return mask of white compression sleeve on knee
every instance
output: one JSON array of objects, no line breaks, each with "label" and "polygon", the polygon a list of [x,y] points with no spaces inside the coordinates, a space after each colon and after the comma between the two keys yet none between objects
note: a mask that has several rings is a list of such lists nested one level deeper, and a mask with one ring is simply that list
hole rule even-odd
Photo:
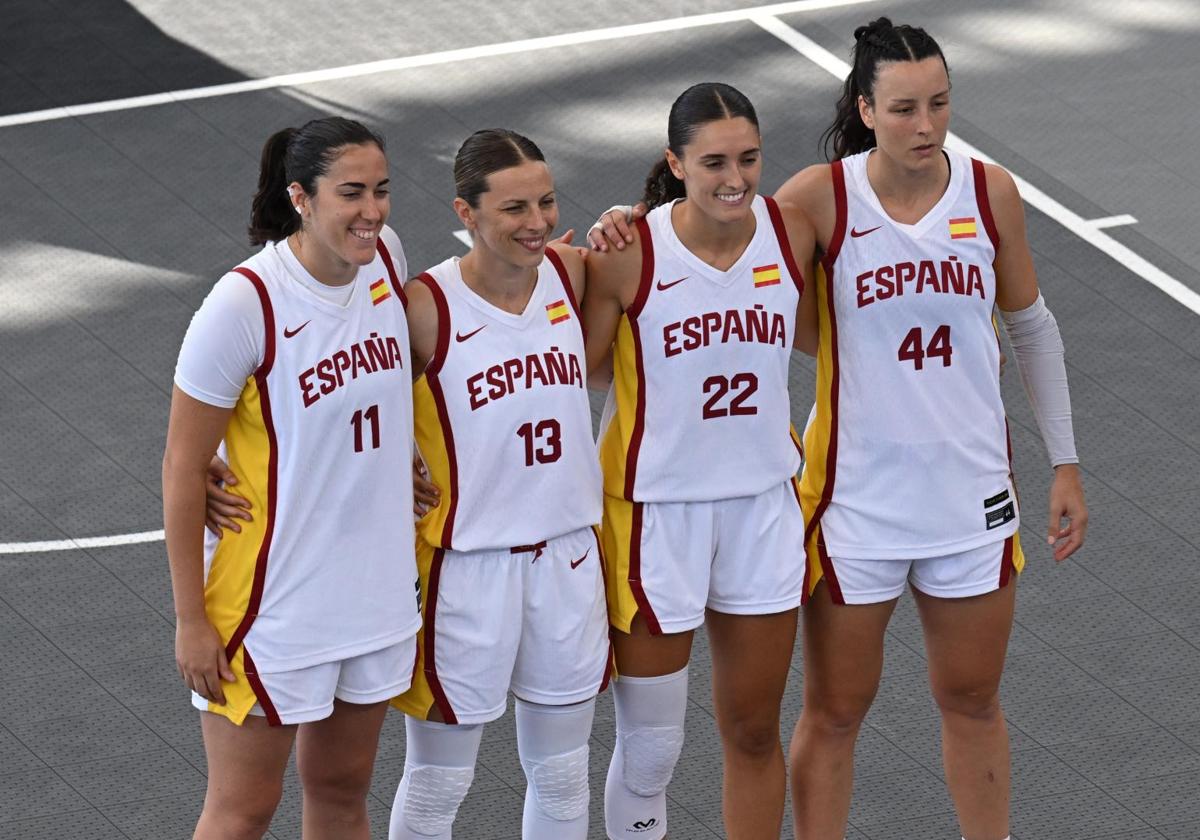
[{"label": "white compression sleeve on knee", "polygon": [[588,780],[589,739],[594,715],[595,699],[564,706],[551,706],[526,702],[518,698],[516,702],[516,724],[518,749],[527,781],[522,829],[522,840],[587,840],[589,787]]},{"label": "white compression sleeve on knee", "polygon": [[483,731],[483,725],[455,725],[419,720],[406,716],[406,752],[404,773],[396,793],[390,819],[389,840],[450,840],[452,826],[458,810],[470,787]]},{"label": "white compression sleeve on knee", "polygon": [[614,840],[661,840],[667,832],[666,791],[683,746],[687,695],[687,667],[675,673],[656,677],[619,677],[613,684],[616,719],[616,741],[605,786],[605,818],[608,837]]},{"label": "white compression sleeve on knee", "polygon": [[1040,294],[1035,303],[1025,309],[1014,312],[1000,311],[1023,382],[1053,467],[1078,462],[1075,445],[1069,393],[1064,357],[1064,349],[1057,323]]}]

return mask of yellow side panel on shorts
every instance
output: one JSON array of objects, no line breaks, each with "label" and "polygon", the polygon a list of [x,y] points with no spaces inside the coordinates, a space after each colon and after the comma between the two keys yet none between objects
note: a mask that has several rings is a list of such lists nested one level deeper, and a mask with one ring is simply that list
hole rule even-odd
[{"label": "yellow side panel on shorts", "polygon": [[422,374],[413,385],[414,432],[418,449],[429,471],[429,478],[441,491],[440,503],[427,511],[417,524],[417,532],[423,540],[440,548],[446,520],[451,509],[453,488],[451,478],[449,446],[439,416],[436,402],[426,376]]},{"label": "yellow side panel on shorts", "polygon": [[604,554],[606,595],[610,626],[628,634],[634,618],[639,610],[629,583],[633,503],[624,499],[605,494],[601,536],[602,550]]},{"label": "yellow side panel on shorts", "polygon": [[[828,280],[823,266],[818,263],[813,286],[817,293],[817,305],[819,324],[819,343],[817,357],[816,414],[805,432],[803,443],[804,465],[800,482],[800,500],[806,526],[812,521],[824,491],[829,467],[829,449],[833,431],[833,390],[837,373],[834,367],[834,351],[830,313],[831,302],[828,297]],[[809,595],[823,576],[816,546],[820,533],[819,526],[811,527],[805,549],[809,570]]]},{"label": "yellow side panel on shorts", "polygon": [[625,499],[625,488],[627,457],[636,419],[636,411],[642,388],[637,369],[637,350],[628,316],[623,314],[620,319],[613,353],[615,412],[603,434],[599,450],[605,494]]},{"label": "yellow side panel on shorts", "polygon": [[1013,541],[1012,563],[1015,571],[1019,574],[1023,571],[1025,564],[1025,557],[1021,545],[1019,531],[1014,533],[1012,537]]},{"label": "yellow side panel on shorts", "polygon": [[209,701],[207,711],[225,717],[237,725],[241,725],[258,699],[253,690],[245,673],[244,658],[244,646],[239,646],[230,664],[230,666],[236,677],[235,683],[222,682],[221,686],[226,700],[224,706]]},{"label": "yellow side panel on shorts", "polygon": [[434,705],[434,697],[425,673],[425,622],[427,603],[430,590],[430,576],[436,547],[419,536],[416,542],[416,559],[421,590],[421,604],[422,626],[417,635],[417,662],[411,685],[407,691],[391,700],[391,706],[417,719],[425,720]]}]

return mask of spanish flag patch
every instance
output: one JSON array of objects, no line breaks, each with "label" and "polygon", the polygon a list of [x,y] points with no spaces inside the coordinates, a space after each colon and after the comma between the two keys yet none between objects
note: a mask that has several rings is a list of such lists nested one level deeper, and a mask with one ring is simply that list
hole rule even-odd
[{"label": "spanish flag patch", "polygon": [[965,217],[963,218],[953,218],[949,220],[949,231],[951,239],[976,238],[977,232],[976,219],[973,217]]},{"label": "spanish flag patch", "polygon": [[770,264],[762,266],[752,268],[754,286],[757,288],[776,285],[781,282],[781,276],[778,264]]},{"label": "spanish flag patch", "polygon": [[392,296],[383,277],[371,284],[369,288],[373,305],[378,305]]},{"label": "spanish flag patch", "polygon": [[564,299],[560,299],[546,306],[546,310],[548,318],[551,324],[556,324],[570,319],[570,310]]}]

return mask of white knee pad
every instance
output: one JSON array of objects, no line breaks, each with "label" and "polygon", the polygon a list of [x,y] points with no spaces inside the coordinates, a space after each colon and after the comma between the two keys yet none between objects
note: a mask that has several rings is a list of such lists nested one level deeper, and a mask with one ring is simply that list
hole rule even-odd
[{"label": "white knee pad", "polygon": [[586,840],[588,827],[589,781],[588,776],[589,740],[594,711],[594,700],[566,706],[550,706],[531,703],[518,699],[516,705],[516,717],[519,753],[528,783],[522,826],[523,840]]},{"label": "white knee pad", "polygon": [[588,771],[589,747],[586,743],[576,749],[538,761],[523,762],[529,783],[532,787],[540,810],[551,819],[562,821],[572,820],[586,813],[588,807],[589,787]]},{"label": "white knee pad", "polygon": [[605,788],[605,819],[608,836],[614,840],[660,840],[667,832],[666,792],[684,743],[684,721],[687,703],[687,668],[675,673],[657,677],[620,677],[614,685],[617,736]]},{"label": "white knee pad", "polygon": [[389,840],[450,840],[452,824],[473,780],[476,757],[482,736],[483,725],[459,726],[417,720],[410,717],[406,719],[407,740],[404,773],[395,797],[390,821]]},{"label": "white knee pad", "polygon": [[623,767],[623,778],[628,789],[639,796],[650,797],[663,793],[670,782],[684,743],[684,730],[681,725],[653,727],[639,727],[621,735]]},{"label": "white knee pad", "polygon": [[447,832],[453,823],[458,810],[468,791],[474,776],[474,767],[443,767],[406,765],[397,799],[401,801],[404,823],[413,831],[420,835],[437,837]]}]

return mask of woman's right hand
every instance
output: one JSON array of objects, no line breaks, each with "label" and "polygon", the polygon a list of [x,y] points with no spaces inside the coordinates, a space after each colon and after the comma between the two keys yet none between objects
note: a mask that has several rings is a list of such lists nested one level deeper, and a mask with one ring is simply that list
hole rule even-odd
[{"label": "woman's right hand", "polygon": [[615,206],[601,214],[600,218],[588,231],[587,238],[592,249],[603,252],[607,251],[610,243],[618,250],[623,250],[626,245],[633,242],[631,227],[632,222],[645,216],[648,210],[644,203],[640,202],[631,207],[627,206]]},{"label": "woman's right hand", "polygon": [[221,458],[214,456],[209,464],[206,479],[206,498],[205,521],[206,527],[220,539],[222,527],[237,533],[242,529],[235,519],[242,519],[248,522],[252,520],[249,501],[241,496],[229,492],[224,488],[237,485],[238,479]]},{"label": "woman's right hand", "polygon": [[423,516],[429,509],[438,505],[440,501],[440,489],[428,479],[428,469],[418,454],[413,461],[414,507],[414,514],[419,517]]},{"label": "woman's right hand", "polygon": [[236,678],[227,660],[224,645],[219,635],[205,615],[194,618],[177,620],[175,652],[178,671],[188,688],[213,703],[224,705],[225,699],[221,682],[234,682]]}]

